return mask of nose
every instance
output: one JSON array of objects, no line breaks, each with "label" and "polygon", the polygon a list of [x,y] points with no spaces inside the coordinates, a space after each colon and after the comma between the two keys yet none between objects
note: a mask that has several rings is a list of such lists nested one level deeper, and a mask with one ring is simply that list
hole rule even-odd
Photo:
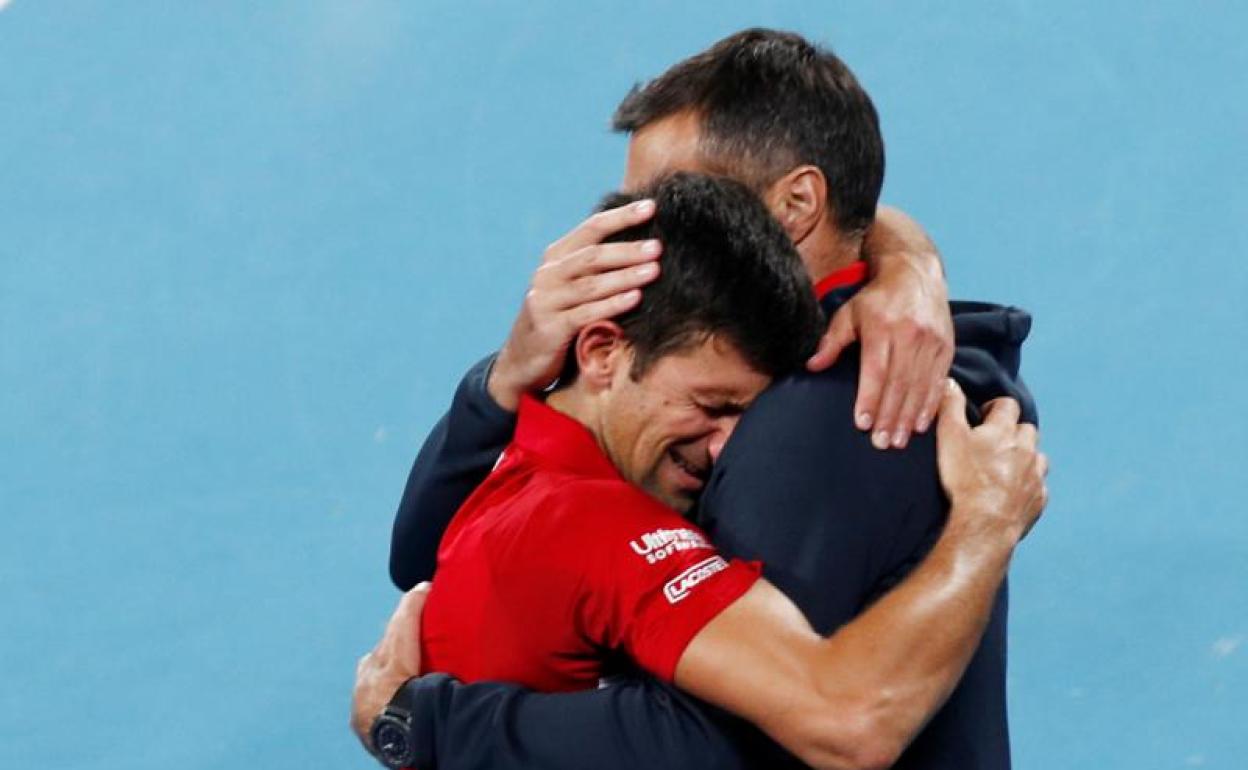
[{"label": "nose", "polygon": [[732,415],[717,419],[715,430],[708,440],[708,450],[712,463],[717,462],[722,451],[739,421],[739,415]]}]

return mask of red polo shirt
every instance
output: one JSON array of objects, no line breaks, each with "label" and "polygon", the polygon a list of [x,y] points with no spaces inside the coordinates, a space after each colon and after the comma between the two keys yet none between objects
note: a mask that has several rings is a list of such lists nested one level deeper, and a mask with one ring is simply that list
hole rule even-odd
[{"label": "red polo shirt", "polygon": [[741,596],[759,578],[759,564],[724,560],[700,531],[671,509],[622,479],[584,425],[527,396],[520,405],[516,435],[492,473],[459,510],[442,539],[434,582],[421,619],[423,670],[446,672],[464,681],[505,680],[545,692],[595,688],[613,653],[619,652],[668,682],[687,644],[711,619]]}]

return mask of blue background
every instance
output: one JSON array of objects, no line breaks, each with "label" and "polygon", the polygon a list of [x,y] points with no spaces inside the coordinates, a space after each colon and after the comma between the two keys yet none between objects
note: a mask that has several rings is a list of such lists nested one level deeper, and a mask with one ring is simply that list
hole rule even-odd
[{"label": "blue background", "polygon": [[16,768],[372,767],[344,726],[355,658],[373,643],[396,597],[385,576],[389,525],[410,461],[464,366],[501,341],[539,253],[619,180],[625,142],[605,129],[610,111],[629,86],[730,32],[754,23],[795,29],[836,47],[877,99],[890,154],[885,198],[919,217],[944,250],[954,294],[1023,305],[1037,317],[1024,368],[1043,406],[1045,443],[1054,460],[1050,512],[1015,561],[1010,714],[1018,768],[1235,768],[1248,756],[1248,539],[1240,470],[1247,438],[1248,171],[1248,9],[1233,2],[708,3],[703,5],[416,2],[15,2],[0,13],[0,767]]}]

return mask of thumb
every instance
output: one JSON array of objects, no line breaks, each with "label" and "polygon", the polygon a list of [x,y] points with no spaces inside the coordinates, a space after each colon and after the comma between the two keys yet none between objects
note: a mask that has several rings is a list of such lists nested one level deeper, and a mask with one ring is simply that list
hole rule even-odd
[{"label": "thumb", "polygon": [[966,415],[966,397],[962,390],[955,380],[948,377],[941,402],[937,430],[937,440],[938,446],[956,440],[957,435],[967,433],[970,429]]},{"label": "thumb", "polygon": [[395,619],[399,624],[392,638],[392,648],[395,662],[403,668],[405,672],[413,676],[417,675],[421,670],[420,657],[421,634],[420,629],[422,611],[429,594],[430,584],[426,582],[418,585],[405,594],[395,615]]},{"label": "thumb", "polygon": [[400,614],[409,621],[414,620],[418,623],[424,605],[429,595],[431,583],[427,581],[420,583],[404,594],[400,602],[399,611],[395,614]]},{"label": "thumb", "polygon": [[388,622],[382,639],[377,648],[388,655],[392,653],[396,640],[400,640],[414,630],[418,631],[421,614],[431,586],[429,582],[422,582],[402,595]]},{"label": "thumb", "polygon": [[813,372],[825,370],[833,364],[844,350],[847,347],[858,339],[857,331],[854,325],[854,319],[850,308],[846,307],[835,313],[825,333],[821,338],[814,354],[807,360],[807,368]]}]

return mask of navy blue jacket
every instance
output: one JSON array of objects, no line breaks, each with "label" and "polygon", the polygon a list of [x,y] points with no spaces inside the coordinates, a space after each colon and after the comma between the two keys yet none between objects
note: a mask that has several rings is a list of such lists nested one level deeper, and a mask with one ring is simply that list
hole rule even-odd
[{"label": "navy blue jacket", "polygon": [[[819,633],[830,634],[902,579],[926,553],[943,527],[948,505],[939,483],[933,432],[913,438],[906,450],[879,452],[851,422],[860,362],[851,352],[825,373],[800,373],[773,384],[745,414],[716,465],[695,518],[725,554],[764,561],[766,576],[797,603]],[[416,721],[421,769],[508,768],[765,767],[802,765],[750,725],[648,677],[639,675],[591,692],[547,696],[502,683],[461,684],[439,674],[416,681]],[[432,576],[441,533],[461,503],[488,472],[513,433],[514,416],[498,407],[484,389],[490,358],[472,368],[457,391],[450,412],[437,424],[414,465],[395,523],[391,555],[391,578],[403,589]],[[1007,595],[1003,586],[985,634],[958,688],[899,760],[898,768],[1002,769],[1010,767],[1005,695]],[[1018,375],[1019,349],[1031,326],[1024,311],[987,304],[954,302],[956,349],[953,372],[974,405],[1005,394],[1020,400],[1024,420],[1036,422],[1035,404]],[[852,287],[831,292],[822,302],[829,315],[855,291]]]}]

